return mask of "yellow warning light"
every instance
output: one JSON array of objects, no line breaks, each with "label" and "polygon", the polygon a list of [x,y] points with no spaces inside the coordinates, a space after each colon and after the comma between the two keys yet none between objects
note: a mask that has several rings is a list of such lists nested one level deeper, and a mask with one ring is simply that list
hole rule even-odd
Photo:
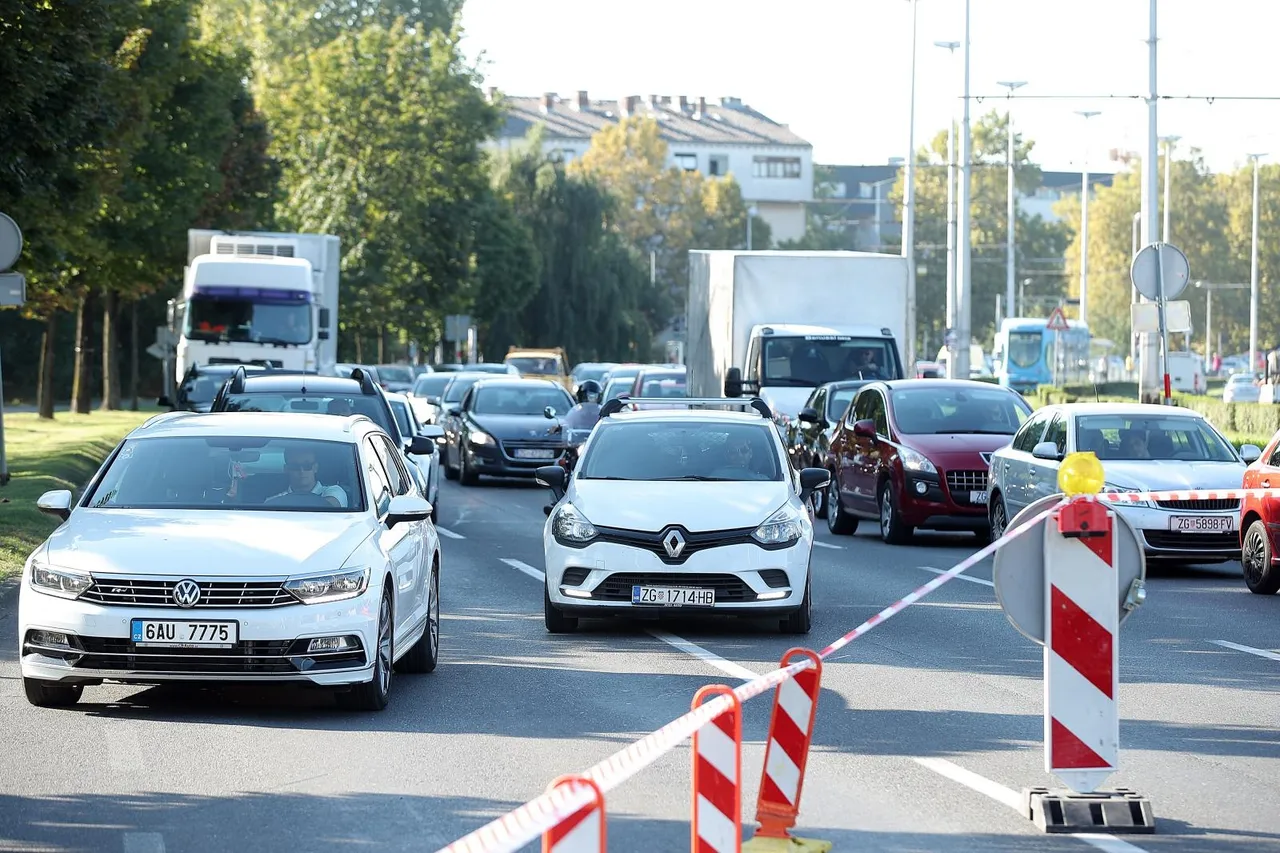
[{"label": "yellow warning light", "polygon": [[1076,452],[1068,455],[1059,467],[1057,482],[1059,490],[1068,497],[1087,494],[1097,494],[1103,489],[1105,480],[1104,469],[1094,452]]}]

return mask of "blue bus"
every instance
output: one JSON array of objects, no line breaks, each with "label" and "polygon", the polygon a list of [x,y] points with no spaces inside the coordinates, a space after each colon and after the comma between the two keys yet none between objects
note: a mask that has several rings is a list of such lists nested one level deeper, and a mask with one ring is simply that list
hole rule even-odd
[{"label": "blue bus", "polygon": [[999,384],[1021,392],[1034,391],[1038,385],[1069,384],[1085,381],[1089,375],[1090,335],[1087,324],[1074,320],[1067,320],[1068,331],[1057,332],[1046,329],[1048,318],[1010,318],[1003,321],[995,339],[993,355],[996,362],[996,375]]}]

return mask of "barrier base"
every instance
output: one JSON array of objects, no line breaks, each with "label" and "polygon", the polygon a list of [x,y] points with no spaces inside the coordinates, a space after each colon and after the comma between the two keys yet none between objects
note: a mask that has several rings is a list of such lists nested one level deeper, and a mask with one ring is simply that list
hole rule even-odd
[{"label": "barrier base", "polygon": [[1150,800],[1125,788],[1083,794],[1061,789],[1052,790],[1042,787],[1023,789],[1025,815],[1046,833],[1089,833],[1155,833],[1155,821]]},{"label": "barrier base", "polygon": [[764,837],[755,837],[742,844],[741,849],[744,853],[828,853],[832,850],[833,844],[827,841],[795,837],[784,838]]}]

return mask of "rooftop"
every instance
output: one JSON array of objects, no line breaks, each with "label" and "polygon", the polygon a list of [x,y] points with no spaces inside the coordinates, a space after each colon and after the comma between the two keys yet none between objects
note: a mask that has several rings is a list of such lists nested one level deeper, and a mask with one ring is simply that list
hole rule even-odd
[{"label": "rooftop", "polygon": [[490,100],[499,99],[506,113],[506,123],[497,136],[508,139],[524,137],[533,125],[544,123],[548,139],[586,140],[605,127],[633,115],[650,116],[658,121],[663,139],[669,143],[711,143],[740,145],[812,147],[810,143],[779,123],[758,112],[735,97],[722,97],[713,102],[704,97],[653,95],[643,96],[634,95],[612,100],[591,99],[587,91],[581,90],[571,97],[562,97],[555,93],[546,93],[538,97],[500,96],[492,86],[489,91]]},{"label": "rooftop", "polygon": [[355,427],[359,423],[364,423],[367,429],[378,429],[377,425],[363,415],[340,417],[328,414],[307,413],[251,412],[226,412],[210,413],[172,412],[156,416],[133,431],[129,437],[247,436],[265,438],[327,440],[351,443],[358,440],[361,434]]}]

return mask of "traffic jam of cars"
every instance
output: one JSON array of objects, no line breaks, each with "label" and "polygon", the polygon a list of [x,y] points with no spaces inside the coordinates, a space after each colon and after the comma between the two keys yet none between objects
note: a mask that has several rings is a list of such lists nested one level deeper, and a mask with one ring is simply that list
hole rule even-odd
[{"label": "traffic jam of cars", "polygon": [[[1107,492],[1265,488],[1280,481],[1280,432],[1266,446],[1237,449],[1200,414],[1180,407],[1113,403],[1032,406],[1012,389],[987,382],[933,378],[836,380],[816,386],[794,419],[774,410],[760,395],[693,398],[680,364],[587,364],[566,372],[560,350],[518,351],[504,363],[443,365],[419,373],[347,364],[331,375],[245,366],[192,369],[173,411],[156,415],[122,439],[78,497],[63,489],[42,495],[38,507],[63,522],[26,560],[19,602],[20,666],[27,699],[38,706],[74,705],[87,687],[109,682],[296,682],[333,691],[341,707],[375,712],[387,706],[395,677],[432,672],[440,656],[442,550],[437,528],[442,476],[470,489],[490,478],[523,479],[550,492],[542,538],[544,629],[555,634],[575,632],[582,620],[702,615],[749,619],[785,634],[807,634],[821,601],[809,578],[817,518],[838,538],[854,534],[865,520],[888,545],[907,545],[923,530],[972,533],[976,547],[1002,535],[1020,511],[1057,492],[1057,469],[1072,452],[1093,452],[1105,467]],[[1280,513],[1273,500],[1196,498],[1117,504],[1150,559],[1189,563],[1240,561],[1247,588],[1260,595],[1280,591],[1275,535]]]}]

